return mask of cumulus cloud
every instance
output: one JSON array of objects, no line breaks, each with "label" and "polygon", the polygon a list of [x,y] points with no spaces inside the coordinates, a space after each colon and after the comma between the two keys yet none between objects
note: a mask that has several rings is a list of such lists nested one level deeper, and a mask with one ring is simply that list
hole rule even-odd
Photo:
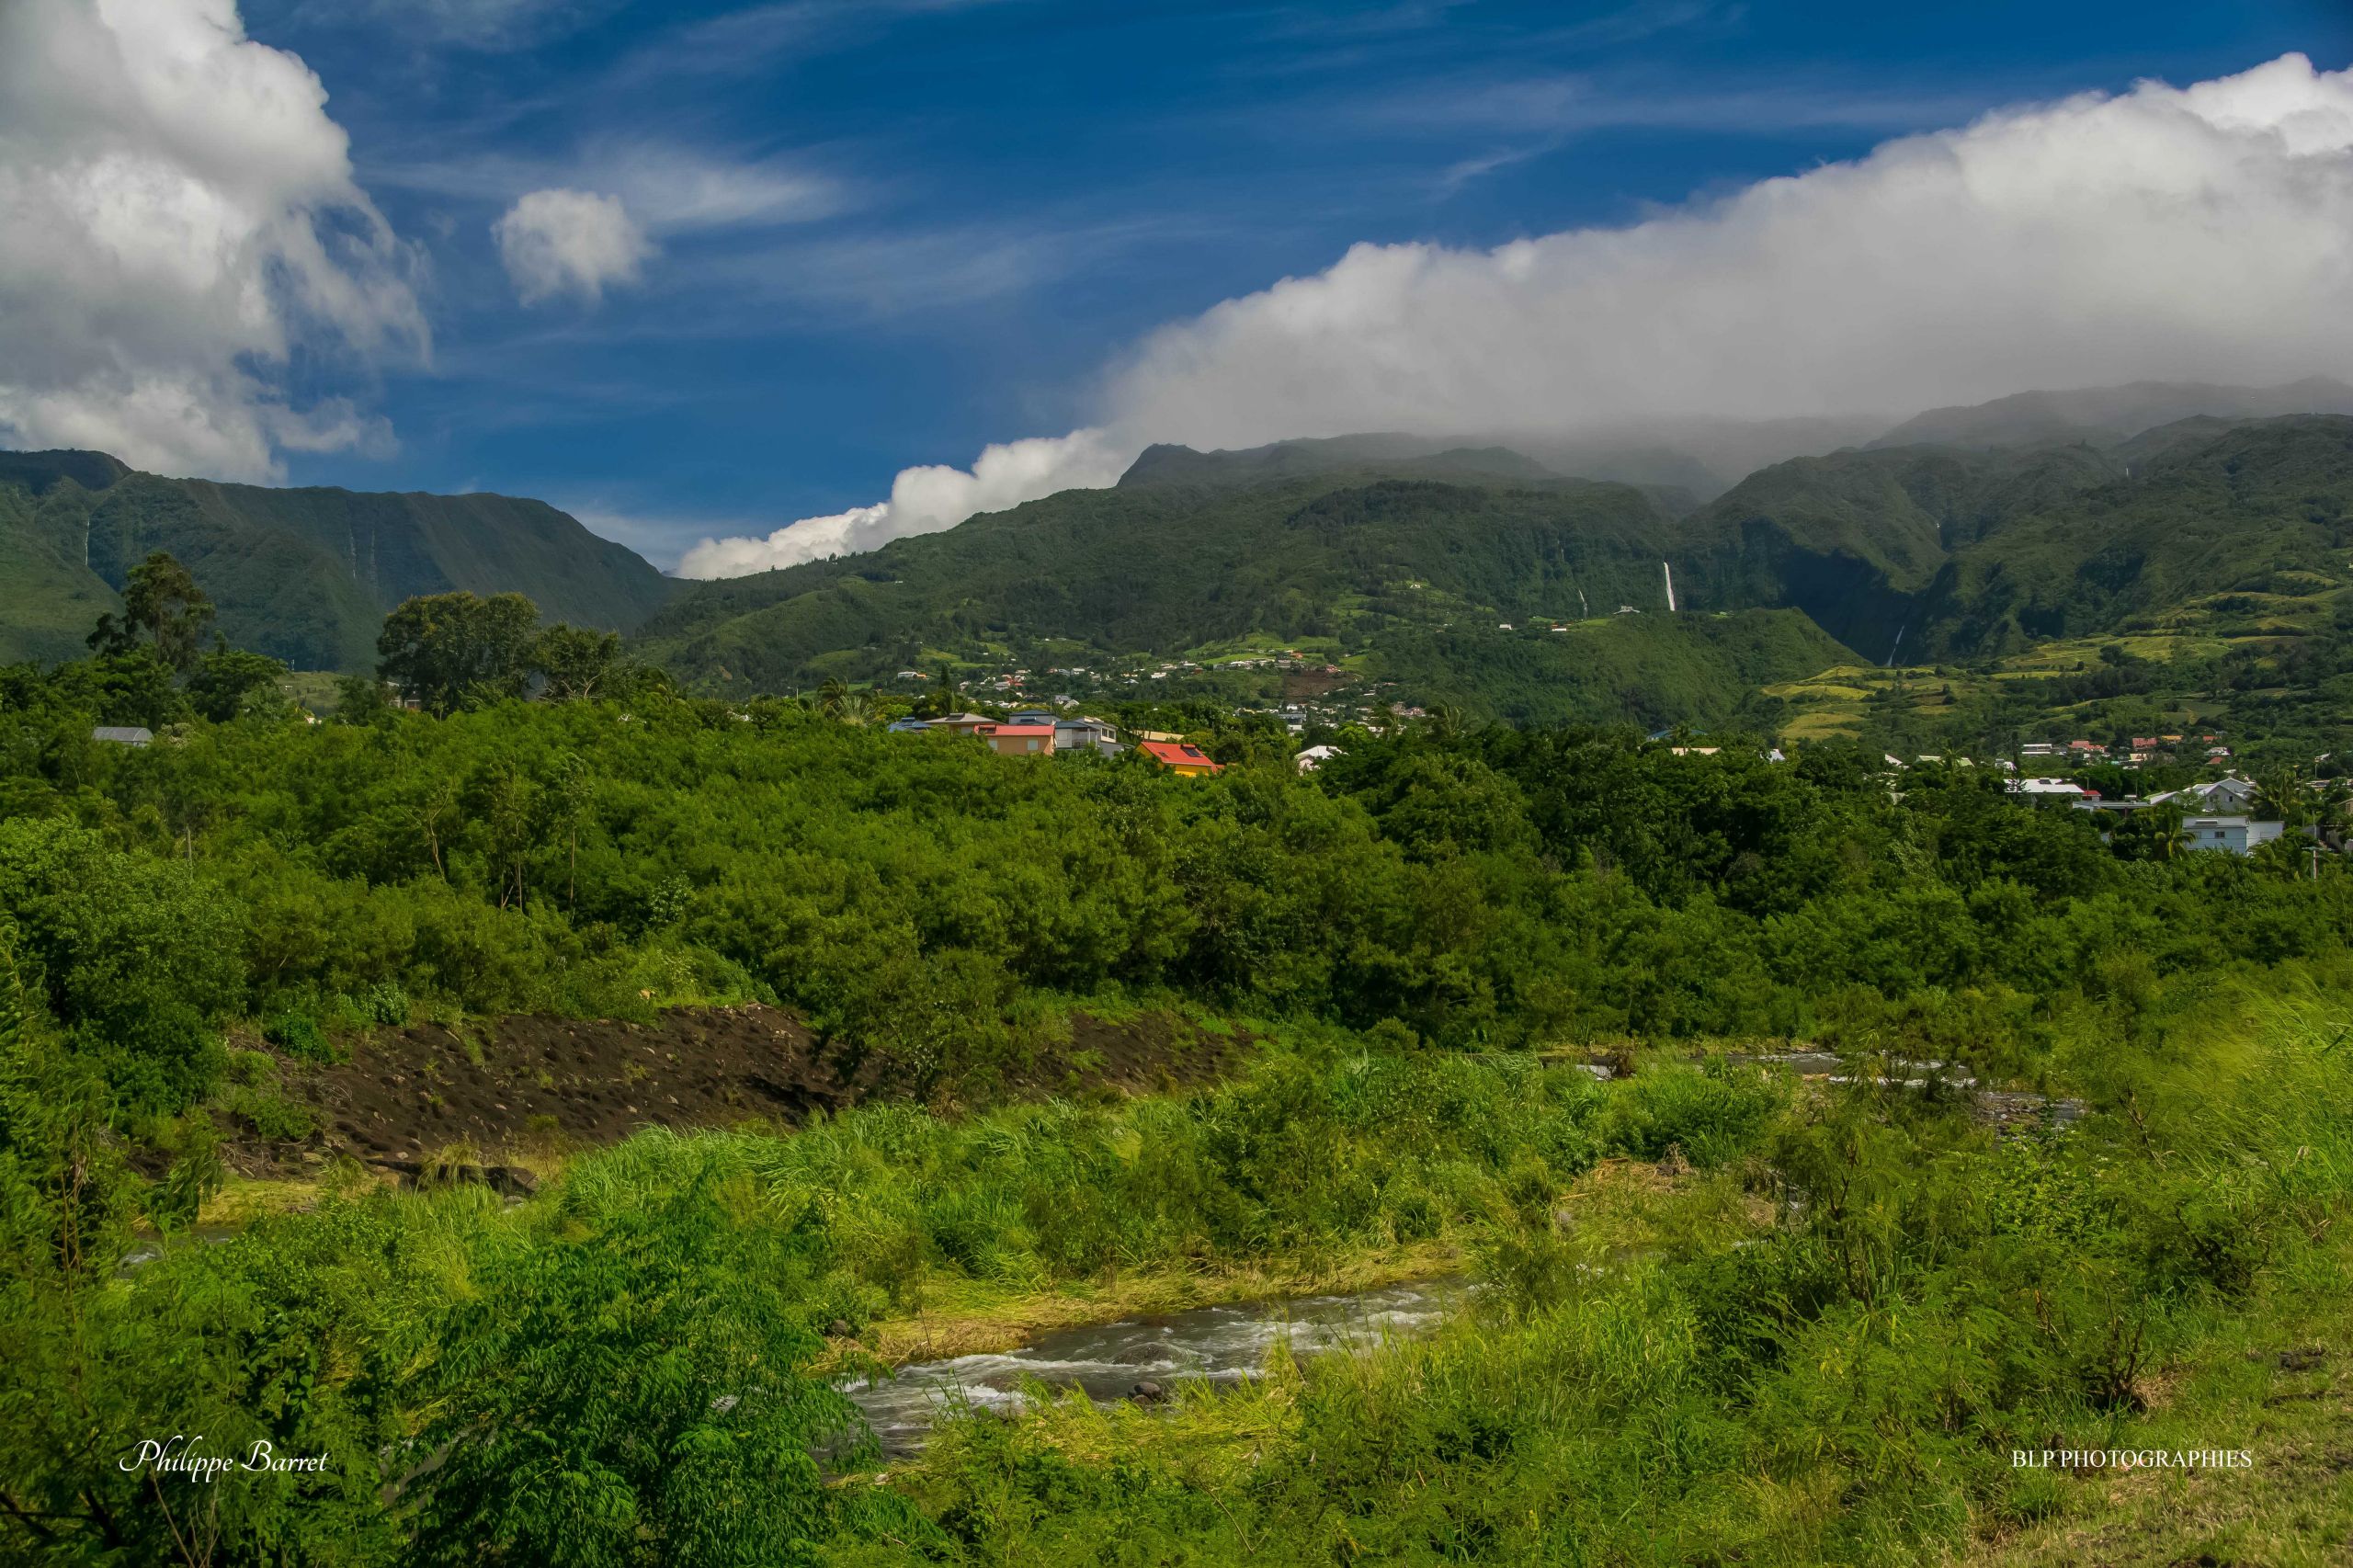
[{"label": "cumulus cloud", "polygon": [[413,259],[352,179],[346,133],[326,115],[324,87],[297,57],[247,40],[233,0],[11,0],[0,8],[0,445],[101,447],[141,467],[254,480],[278,476],[279,449],[385,446],[390,429],[339,401],[297,409],[286,398],[282,371],[297,347],[318,364],[423,355],[428,337],[412,283]]},{"label": "cumulus cloud", "polygon": [[492,225],[503,264],[525,305],[570,294],[590,303],[599,300],[606,286],[637,281],[653,246],[617,197],[567,188],[550,188],[527,193]]},{"label": "cumulus cloud", "polygon": [[1474,253],[1423,244],[1357,245],[1324,274],[1284,281],[1153,335],[1111,380],[1111,423],[1199,446],[1398,427],[1434,432],[1571,427],[1653,416],[1756,417],[1916,408],[2024,390],[2152,378],[2268,381],[2353,368],[2353,72],[2325,75],[2294,55],[2237,76],[2181,90],[2159,85],[1989,116],[1964,129],[1891,141],[1859,162],[1824,166],[1626,228],[1575,230]]},{"label": "cumulus cloud", "polygon": [[1113,483],[1133,457],[1133,450],[1099,430],[1083,429],[1060,437],[1038,437],[986,447],[969,471],[940,465],[906,469],[895,478],[890,500],[828,516],[801,519],[763,538],[705,539],[687,551],[676,570],[688,578],[729,577],[871,549],[903,535],[938,531],[978,513],[998,510],[1065,489],[1102,487]]},{"label": "cumulus cloud", "polygon": [[[1419,244],[1356,245],[1322,274],[1288,279],[1152,335],[1106,376],[1089,451],[1131,453],[1154,439],[1219,448],[1363,431],[1570,433],[1651,419],[1747,418],[1881,413],[1888,425],[1924,406],[1984,400],[2020,390],[2154,379],[2262,382],[2353,372],[2353,72],[2324,73],[2293,54],[2235,76],[2181,88],[2148,82],[2120,97],[2088,96],[1991,114],[1964,128],[1893,140],[1867,155],[1665,211],[1631,226],[1572,230],[1478,252]],[[794,525],[761,540],[718,540],[694,552],[706,575],[756,568],[957,522],[956,503],[905,508],[892,503]],[[997,506],[1118,472],[1106,462],[1030,467],[1029,485],[991,493]]]}]

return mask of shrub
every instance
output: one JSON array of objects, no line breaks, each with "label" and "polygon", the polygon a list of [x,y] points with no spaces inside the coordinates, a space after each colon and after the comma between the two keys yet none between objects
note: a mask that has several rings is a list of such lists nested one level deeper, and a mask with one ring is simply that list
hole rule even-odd
[{"label": "shrub", "polygon": [[258,1138],[268,1142],[294,1142],[307,1139],[318,1125],[314,1114],[307,1108],[274,1092],[239,1085],[223,1096],[222,1107]]},{"label": "shrub", "polygon": [[343,1059],[332,1041],[314,1018],[306,1013],[286,1012],[276,1017],[265,1028],[263,1037],[290,1056],[323,1063],[331,1063]]},{"label": "shrub", "polygon": [[1683,1070],[1653,1071],[1632,1080],[1610,1098],[1598,1134],[1604,1147],[1639,1159],[1656,1160],[1676,1148],[1696,1165],[1710,1167],[1724,1164],[1745,1151],[1781,1102],[1781,1091],[1773,1081],[1753,1069],[1736,1069],[1718,1057],[1698,1072]]}]

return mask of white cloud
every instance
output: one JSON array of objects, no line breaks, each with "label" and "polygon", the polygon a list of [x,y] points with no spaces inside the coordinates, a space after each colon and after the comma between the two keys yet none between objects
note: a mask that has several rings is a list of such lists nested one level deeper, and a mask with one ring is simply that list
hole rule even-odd
[{"label": "white cloud", "polygon": [[1441,432],[1587,426],[1650,416],[1758,417],[1914,409],[2039,388],[2159,378],[2261,381],[2353,369],[2353,74],[2322,74],[2293,55],[2236,77],[2180,90],[2161,85],[1989,116],[1966,129],[1894,140],[1857,163],[1824,166],[1621,229],[1578,229],[1475,253],[1424,244],[1357,245],[1324,274],[1284,281],[1150,337],[1110,381],[1109,424],[1199,447],[1391,428]]},{"label": "white cloud", "polygon": [[594,303],[608,285],[636,282],[654,248],[618,198],[563,187],[528,192],[492,225],[501,258],[525,305],[568,294]]},{"label": "white cloud", "polygon": [[776,159],[743,161],[696,149],[660,142],[637,142],[594,149],[585,161],[604,171],[600,181],[619,193],[631,211],[655,232],[752,227],[802,222],[828,215],[843,203],[835,182]]},{"label": "white cloud", "polygon": [[[1218,448],[1368,431],[1574,433],[1642,421],[1881,414],[1888,425],[1925,406],[1984,400],[2021,390],[2163,379],[2262,383],[2353,371],[2353,71],[2326,74],[2293,54],[2236,76],[2178,89],[2162,84],[1997,113],[1961,129],[1893,140],[1859,161],[1822,166],[1622,227],[1572,230],[1477,252],[1427,244],[1358,244],[1324,273],[1283,281],[1152,335],[1107,378],[1090,450],[1131,452],[1154,439]],[[957,522],[953,494],[923,510],[904,506],[892,503],[796,524],[762,540],[720,540],[689,555],[707,575],[751,569]],[[1113,473],[1041,464],[994,506]]]},{"label": "white cloud", "polygon": [[941,465],[906,469],[896,477],[890,500],[830,516],[804,518],[763,538],[705,539],[686,552],[676,570],[686,578],[734,576],[870,549],[904,535],[938,531],[981,512],[998,510],[1065,489],[1101,487],[1114,483],[1134,456],[1134,450],[1098,430],[1084,429],[1061,437],[1038,437],[986,447],[969,472]]},{"label": "white cloud", "polygon": [[346,135],[325,112],[324,87],[298,58],[245,40],[233,0],[11,0],[0,8],[0,441],[16,446],[94,445],[141,467],[250,479],[276,477],[280,449],[385,445],[389,428],[338,402],[294,410],[278,379],[295,348],[326,364],[424,354],[428,337],[411,282],[415,261],[352,180]]}]

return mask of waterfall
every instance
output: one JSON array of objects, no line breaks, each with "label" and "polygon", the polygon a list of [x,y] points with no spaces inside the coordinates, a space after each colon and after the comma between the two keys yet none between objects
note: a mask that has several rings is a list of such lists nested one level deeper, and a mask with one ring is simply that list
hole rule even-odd
[{"label": "waterfall", "polygon": [[1665,581],[1667,611],[1671,614],[1677,610],[1672,577],[1671,563],[1662,561],[1662,566]]}]

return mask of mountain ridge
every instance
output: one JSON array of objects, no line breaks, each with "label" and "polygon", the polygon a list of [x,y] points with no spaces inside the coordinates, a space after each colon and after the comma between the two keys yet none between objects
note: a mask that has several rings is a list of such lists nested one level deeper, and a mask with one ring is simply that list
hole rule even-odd
[{"label": "mountain ridge", "polygon": [[673,592],[673,583],[639,557],[542,501],[480,493],[450,496],[421,492],[362,492],[335,487],[275,488],[143,473],[100,451],[0,452],[0,567],[24,586],[14,612],[0,623],[0,656],[52,660],[74,656],[97,613],[116,608],[128,571],[153,550],[177,557],[215,602],[218,630],[232,642],[305,668],[358,670],[371,667],[381,618],[406,597],[455,590],[525,592],[549,618],[615,631],[631,631]]}]

